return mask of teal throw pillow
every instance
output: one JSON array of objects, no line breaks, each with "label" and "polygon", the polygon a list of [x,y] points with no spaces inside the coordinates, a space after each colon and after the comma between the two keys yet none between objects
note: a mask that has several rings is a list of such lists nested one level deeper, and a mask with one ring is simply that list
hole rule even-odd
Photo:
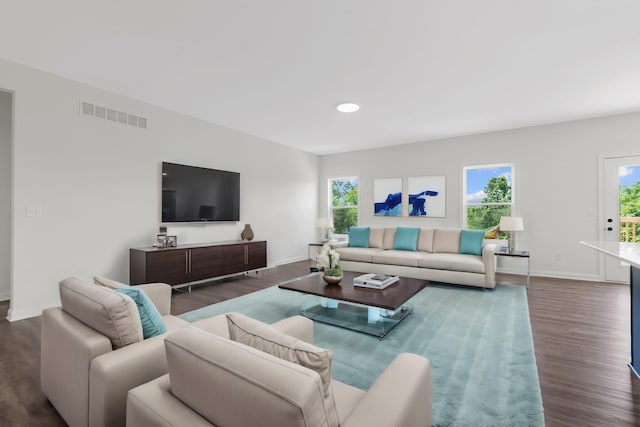
[{"label": "teal throw pillow", "polygon": [[483,240],[485,234],[485,230],[461,230],[460,236],[459,249],[459,253],[464,254],[478,255],[482,255]]},{"label": "teal throw pillow", "polygon": [[417,251],[417,246],[420,230],[420,228],[414,227],[397,227],[395,237],[393,249],[398,250],[413,251]]},{"label": "teal throw pillow", "polygon": [[356,247],[367,248],[369,240],[370,227],[352,226],[349,231],[349,247]]},{"label": "teal throw pillow", "polygon": [[167,330],[161,315],[160,313],[148,296],[141,290],[134,287],[122,287],[115,289],[115,292],[127,295],[133,299],[137,306],[142,325],[144,339],[159,335],[165,333]]}]

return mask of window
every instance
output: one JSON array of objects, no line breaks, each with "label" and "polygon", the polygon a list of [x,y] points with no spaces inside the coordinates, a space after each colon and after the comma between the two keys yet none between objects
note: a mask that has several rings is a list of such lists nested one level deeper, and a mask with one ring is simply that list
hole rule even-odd
[{"label": "window", "polygon": [[350,227],[358,224],[358,181],[357,177],[347,177],[345,178],[332,178],[328,180],[329,196],[329,210],[333,221],[334,231],[335,234],[348,234]]},{"label": "window", "polygon": [[478,229],[487,230],[487,238],[506,238],[509,234],[505,232],[493,236],[490,231],[497,230],[501,216],[510,216],[514,210],[513,166],[509,164],[499,164],[497,165],[467,166],[463,168],[464,195],[463,204],[463,227],[470,229]]}]

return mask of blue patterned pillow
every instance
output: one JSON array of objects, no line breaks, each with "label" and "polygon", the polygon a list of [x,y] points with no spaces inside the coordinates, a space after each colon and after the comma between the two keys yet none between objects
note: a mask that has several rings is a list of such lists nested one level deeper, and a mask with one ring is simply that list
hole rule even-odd
[{"label": "blue patterned pillow", "polygon": [[161,315],[160,313],[148,296],[140,289],[133,287],[122,287],[115,289],[115,292],[127,295],[133,299],[137,306],[142,325],[144,339],[159,335],[165,333],[167,330]]},{"label": "blue patterned pillow", "polygon": [[395,250],[416,251],[420,230],[420,228],[415,227],[397,227],[395,237],[393,249]]},{"label": "blue patterned pillow", "polygon": [[366,248],[368,247],[369,239],[370,227],[352,226],[349,231],[349,247],[357,247]]},{"label": "blue patterned pillow", "polygon": [[485,230],[461,230],[460,236],[459,249],[459,253],[463,254],[482,255],[482,249]]}]

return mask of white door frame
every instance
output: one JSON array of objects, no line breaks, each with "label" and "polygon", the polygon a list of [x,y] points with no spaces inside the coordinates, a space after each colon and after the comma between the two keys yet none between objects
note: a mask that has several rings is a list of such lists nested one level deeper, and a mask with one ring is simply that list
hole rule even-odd
[{"label": "white door frame", "polygon": [[[607,208],[605,202],[607,198],[605,195],[606,186],[605,163],[609,160],[614,160],[618,159],[622,160],[626,158],[640,158],[640,153],[626,153],[604,154],[598,155],[598,240],[605,241],[609,232],[606,230],[607,226]],[[601,281],[607,281],[607,273],[607,264],[614,261],[608,261],[604,254],[599,257],[599,276]],[[628,283],[628,272],[624,280],[608,280],[614,282],[618,282],[623,281]],[[617,225],[619,230],[619,220],[617,220],[614,225]],[[623,267],[619,271],[624,272]],[[639,165],[640,162],[634,162]]]}]

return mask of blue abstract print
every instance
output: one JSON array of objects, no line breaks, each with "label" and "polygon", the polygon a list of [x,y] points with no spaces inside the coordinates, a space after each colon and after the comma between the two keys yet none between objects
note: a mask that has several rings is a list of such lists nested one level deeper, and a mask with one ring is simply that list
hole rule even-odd
[{"label": "blue abstract print", "polygon": [[436,191],[426,190],[416,194],[409,194],[409,205],[410,207],[409,216],[426,216],[427,212],[425,208],[426,200],[427,197],[434,197],[440,194]]},{"label": "blue abstract print", "polygon": [[384,202],[374,202],[374,215],[379,216],[401,216],[402,214],[401,201],[402,203],[402,192],[388,194]]}]

